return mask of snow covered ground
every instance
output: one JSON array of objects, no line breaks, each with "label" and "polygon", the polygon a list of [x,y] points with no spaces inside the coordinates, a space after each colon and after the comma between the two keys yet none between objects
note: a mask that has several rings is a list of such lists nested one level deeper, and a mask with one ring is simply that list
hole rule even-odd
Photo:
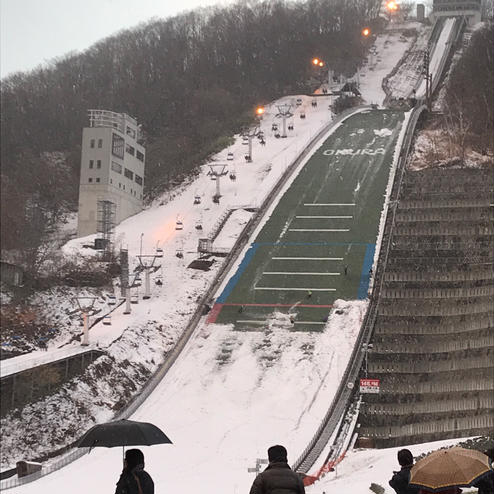
[{"label": "snow covered ground", "polygon": [[[274,312],[266,331],[241,333],[226,326],[206,324],[203,319],[179,359],[151,395],[131,418],[155,423],[169,435],[174,444],[144,448],[148,469],[155,479],[157,491],[229,493],[245,492],[254,478],[246,469],[254,465],[256,458],[266,458],[266,448],[274,443],[286,444],[292,462],[307,445],[332,399],[352,349],[366,306],[366,301],[336,301],[341,314],[332,313],[323,333],[290,332],[285,316]],[[131,269],[138,265],[137,254],[154,254],[157,247],[164,248],[164,257],[160,260],[163,286],[152,284],[152,298],[133,306],[132,315],[124,315],[122,306],[112,316],[112,326],[97,325],[90,331],[90,340],[108,352],[112,366],[127,361],[128,371],[137,380],[154,371],[184,329],[200,298],[211,282],[223,261],[219,258],[208,272],[187,269],[187,265],[195,258],[198,238],[207,236],[222,213],[232,208],[258,206],[296,156],[331,118],[328,108],[330,97],[317,97],[318,107],[311,106],[312,97],[301,96],[303,104],[296,108],[295,96],[281,98],[267,107],[261,125],[266,137],[265,147],[255,140],[253,148],[253,163],[245,164],[246,147],[240,138],[217,157],[217,162],[225,163],[236,176],[235,182],[226,175],[220,182],[222,198],[219,205],[211,201],[217,185],[207,174],[207,169],[173,198],[163,197],[144,212],[126,220],[116,228],[116,239],[120,245],[129,249]],[[118,382],[106,380],[103,374],[94,389],[86,389],[82,380],[74,387],[65,387],[58,397],[57,408],[50,408],[50,399],[33,405],[26,417],[10,416],[1,423],[6,447],[2,452],[2,467],[11,466],[23,456],[38,454],[50,447],[50,432],[66,426],[73,409],[60,413],[61,405],[73,402],[87,406],[92,419],[82,416],[78,431],[87,429],[93,421],[105,421],[111,418],[117,399]],[[96,450],[62,469],[35,482],[14,489],[20,493],[63,493],[69,487],[72,494],[112,490],[121,468],[121,450]],[[338,479],[327,478],[307,490],[314,493],[338,486],[357,494],[367,492],[371,481],[385,485],[395,464],[395,450],[352,452],[338,468]],[[361,75],[363,97],[370,103],[383,102],[382,81],[410,44],[406,42],[386,43],[388,33],[378,40],[374,70],[364,69]],[[252,214],[240,209],[231,215],[215,242],[228,249]],[[293,130],[287,139],[275,139],[271,127],[279,104],[293,103]],[[19,435],[32,420],[43,433],[36,441],[18,448]],[[70,241],[63,250],[68,257],[89,250],[81,246],[92,241],[93,237]],[[48,351],[48,355],[63,343],[58,338]],[[192,204],[196,195],[201,197],[201,205]],[[429,447],[417,446],[412,451],[427,451]],[[184,224],[183,230],[176,230],[177,219]],[[234,161],[227,161],[227,152],[234,153]],[[175,256],[177,249],[184,253],[183,260]],[[203,228],[202,232],[194,228],[199,222]],[[298,118],[304,110],[306,119]],[[139,375],[138,366],[145,368]]]}]

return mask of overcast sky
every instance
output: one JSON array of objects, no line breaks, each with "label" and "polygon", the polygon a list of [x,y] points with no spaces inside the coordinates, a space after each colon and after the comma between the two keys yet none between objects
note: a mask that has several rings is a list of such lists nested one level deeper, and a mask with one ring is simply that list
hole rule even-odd
[{"label": "overcast sky", "polygon": [[198,7],[218,4],[225,5],[233,0],[0,0],[0,74],[2,78],[15,71],[29,70],[54,58],[75,50],[83,51],[97,41],[122,29],[131,27],[154,17],[165,18],[180,12]]}]

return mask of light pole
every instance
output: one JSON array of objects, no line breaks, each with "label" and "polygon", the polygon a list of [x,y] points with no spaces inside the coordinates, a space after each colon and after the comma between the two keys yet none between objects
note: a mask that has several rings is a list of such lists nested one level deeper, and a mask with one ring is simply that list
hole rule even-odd
[{"label": "light pole", "polygon": [[368,371],[368,354],[369,350],[373,348],[373,344],[367,343],[363,343],[362,346],[362,351],[365,352],[365,376],[367,379]]}]

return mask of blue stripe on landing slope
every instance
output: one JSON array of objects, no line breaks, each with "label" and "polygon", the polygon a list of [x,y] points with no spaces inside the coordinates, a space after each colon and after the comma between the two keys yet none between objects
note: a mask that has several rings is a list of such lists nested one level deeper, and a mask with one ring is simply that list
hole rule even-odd
[{"label": "blue stripe on landing slope", "polygon": [[253,243],[248,250],[245,255],[236,272],[230,279],[225,287],[223,291],[216,301],[218,303],[224,303],[231,293],[236,285],[240,277],[247,267],[252,259],[255,253],[259,246],[257,243]]},{"label": "blue stripe on landing slope", "polygon": [[363,262],[360,280],[357,297],[360,301],[367,298],[368,290],[370,279],[370,275],[369,271],[372,267],[375,250],[375,244],[367,244]]}]

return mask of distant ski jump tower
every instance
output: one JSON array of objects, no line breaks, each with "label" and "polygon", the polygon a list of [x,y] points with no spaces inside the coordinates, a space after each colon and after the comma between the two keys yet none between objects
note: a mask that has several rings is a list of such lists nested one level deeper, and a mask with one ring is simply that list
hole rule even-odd
[{"label": "distant ski jump tower", "polygon": [[127,115],[105,110],[88,110],[89,127],[83,128],[81,156],[81,167],[79,193],[78,226],[78,236],[85,236],[99,231],[105,234],[105,230],[101,231],[102,217],[101,210],[112,210],[111,224],[116,224],[142,210],[143,184],[145,161],[145,149],[140,143],[140,130],[135,119]]}]

